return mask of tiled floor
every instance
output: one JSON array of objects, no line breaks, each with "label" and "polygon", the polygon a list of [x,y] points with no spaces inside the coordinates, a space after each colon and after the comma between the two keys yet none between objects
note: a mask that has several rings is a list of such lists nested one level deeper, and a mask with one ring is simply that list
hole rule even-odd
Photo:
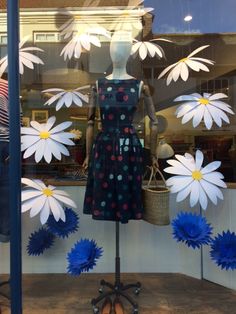
[{"label": "tiled floor", "polygon": [[[138,281],[142,282],[143,287],[141,293],[138,298],[139,307],[139,314],[222,314],[236,314],[236,292],[203,280],[197,280],[183,275],[175,274],[145,274],[139,275],[133,274],[124,276],[125,283]],[[100,279],[104,278],[109,281],[113,280],[112,275],[102,275],[92,274],[84,275],[79,278],[73,278],[67,275],[50,275],[24,275],[23,282],[24,314],[92,314],[93,312],[90,303],[91,298],[96,297]],[[0,297],[0,305],[2,310],[2,314],[10,313],[8,303],[5,298]],[[126,303],[126,314],[133,313]],[[7,292],[7,287],[0,290]]]}]

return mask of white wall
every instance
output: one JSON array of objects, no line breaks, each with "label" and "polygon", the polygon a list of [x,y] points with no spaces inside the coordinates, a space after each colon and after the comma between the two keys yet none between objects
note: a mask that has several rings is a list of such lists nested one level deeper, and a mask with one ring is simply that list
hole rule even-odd
[{"label": "white wall", "polygon": [[[226,231],[228,230],[236,232],[236,189],[228,189],[224,191],[224,202],[220,202],[218,206],[209,206],[205,214],[205,215],[209,222],[211,222],[214,228],[214,235],[217,235],[218,233],[222,234],[222,231]],[[209,253],[210,249],[209,247],[205,247],[203,251],[203,278],[208,280],[219,284],[229,288],[236,289],[236,271],[231,271],[221,270],[216,264],[211,261]]]},{"label": "white wall", "polygon": [[[121,268],[122,272],[159,272],[182,273],[197,278],[201,279],[201,255],[199,250],[192,250],[172,239],[171,226],[160,227],[154,226],[143,221],[132,221],[125,225],[121,225]],[[26,252],[26,248],[29,234],[40,227],[38,216],[31,220],[26,212],[23,216],[23,223],[22,227],[23,231],[22,237],[23,273],[62,273],[66,272],[67,263],[66,256],[76,241],[82,237],[93,238],[104,248],[104,254],[94,271],[97,272],[114,272],[115,240],[115,224],[111,222],[95,221],[89,216],[82,214],[82,207],[85,187],[62,187],[65,191],[69,192],[71,196],[78,204],[78,212],[80,216],[80,227],[78,232],[66,240],[57,239],[55,246],[47,251],[44,255],[37,257],[29,257]],[[217,207],[210,204],[205,214],[209,222],[213,225],[215,234],[220,233],[224,230],[236,231],[236,213],[235,209],[236,199],[236,193],[235,189],[228,189],[224,191],[224,202],[219,202]],[[236,289],[236,272],[230,271],[223,271],[212,262],[209,255],[209,247],[203,248],[203,278],[230,288]],[[0,244],[0,273],[9,273],[9,244]],[[172,219],[181,210],[189,210],[188,201],[180,203],[175,203],[175,196],[171,194],[170,201],[170,210]],[[193,210],[197,211],[197,207]]]},{"label": "white wall", "polygon": [[[200,251],[187,248],[185,245],[176,243],[172,238],[171,230],[171,226],[160,227],[154,226],[143,221],[132,221],[125,225],[121,225],[121,268],[122,272],[164,272],[183,273],[197,278],[201,278],[201,260]],[[80,227],[77,233],[66,240],[57,239],[54,247],[40,257],[29,257],[26,252],[26,248],[28,240],[28,236],[40,226],[38,217],[30,219],[28,213],[22,216],[23,220],[22,225],[23,232],[22,237],[23,273],[62,273],[66,272],[67,263],[66,256],[76,241],[82,237],[93,238],[104,248],[104,254],[94,272],[114,272],[115,242],[115,224],[111,222],[95,221],[89,216],[82,214],[83,202],[85,187],[60,187],[70,193],[71,197],[77,202],[80,219]],[[9,245],[4,244],[0,244],[0,273],[7,273],[9,270]],[[175,200],[175,196],[171,195],[170,205],[171,211],[171,216],[175,217],[177,212],[181,210],[188,210],[188,202],[176,204]]]}]

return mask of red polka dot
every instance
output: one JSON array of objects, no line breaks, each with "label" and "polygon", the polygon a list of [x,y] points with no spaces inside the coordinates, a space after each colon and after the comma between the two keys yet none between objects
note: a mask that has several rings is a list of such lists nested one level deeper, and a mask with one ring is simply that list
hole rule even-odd
[{"label": "red polka dot", "polygon": [[105,95],[101,95],[100,98],[101,100],[105,100]]},{"label": "red polka dot", "polygon": [[114,202],[112,202],[111,207],[114,208],[116,207],[116,203]]},{"label": "red polka dot", "polygon": [[113,150],[112,149],[112,146],[111,145],[107,145],[106,149],[109,151]]},{"label": "red polka dot", "polygon": [[113,120],[114,119],[114,115],[113,114],[109,114],[108,117],[109,120]]},{"label": "red polka dot", "polygon": [[118,160],[121,161],[123,160],[123,158],[120,154],[120,156],[118,156]]},{"label": "red polka dot", "polygon": [[130,159],[133,163],[135,161],[135,157],[133,156],[131,156]]},{"label": "red polka dot", "polygon": [[128,94],[127,96],[126,94],[123,98],[124,101],[127,101],[129,98]]},{"label": "red polka dot", "polygon": [[141,219],[142,217],[142,213],[137,213],[136,216],[137,219]]},{"label": "red polka dot", "polygon": [[112,159],[113,161],[117,159],[116,158],[113,154],[111,157],[111,161]]},{"label": "red polka dot", "polygon": [[92,201],[92,197],[86,197],[86,202],[88,202],[88,203]]},{"label": "red polka dot", "polygon": [[117,152],[119,148],[117,144],[116,146],[116,150]]},{"label": "red polka dot", "polygon": [[138,182],[139,181],[141,180],[141,176],[139,174],[137,177]]},{"label": "red polka dot", "polygon": [[123,207],[124,210],[127,210],[128,208],[128,204],[124,204]]},{"label": "red polka dot", "polygon": [[95,216],[98,216],[102,213],[98,210],[94,210],[93,213]]},{"label": "red polka dot", "polygon": [[124,127],[124,132],[127,133],[129,133],[129,128],[127,126],[125,129]]},{"label": "red polka dot", "polygon": [[103,188],[107,188],[108,187],[108,183],[106,182],[105,182],[102,184]]},{"label": "red polka dot", "polygon": [[120,92],[124,91],[124,87],[119,87],[118,90]]},{"label": "red polka dot", "polygon": [[97,157],[99,156],[97,152],[95,154],[95,158],[99,158]]}]

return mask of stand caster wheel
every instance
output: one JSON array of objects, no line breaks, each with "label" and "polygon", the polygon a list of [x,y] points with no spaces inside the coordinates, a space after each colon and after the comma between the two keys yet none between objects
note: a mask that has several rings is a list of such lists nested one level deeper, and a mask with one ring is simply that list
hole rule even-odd
[{"label": "stand caster wheel", "polygon": [[102,294],[104,290],[104,287],[103,286],[99,288],[99,293]]},{"label": "stand caster wheel", "polygon": [[141,288],[136,288],[134,292],[135,295],[139,295],[141,290]]},{"label": "stand caster wheel", "polygon": [[133,314],[138,314],[138,308],[136,308],[133,310]]},{"label": "stand caster wheel", "polygon": [[98,314],[99,312],[99,308],[95,306],[93,306],[93,312],[94,314]]}]

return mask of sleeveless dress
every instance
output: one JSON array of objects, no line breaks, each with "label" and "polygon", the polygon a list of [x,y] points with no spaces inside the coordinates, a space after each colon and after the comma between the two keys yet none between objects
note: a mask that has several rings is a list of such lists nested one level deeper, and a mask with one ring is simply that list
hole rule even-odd
[{"label": "sleeveless dress", "polygon": [[97,134],[91,150],[88,168],[88,178],[85,195],[84,204],[84,213],[92,215],[93,219],[102,220],[120,221],[122,223],[126,223],[131,219],[142,219],[143,207],[141,193],[143,166],[142,146],[137,134],[132,123],[139,99],[139,95],[140,81],[135,79],[121,80],[109,80],[104,78],[98,80],[98,86],[97,101],[100,111],[102,126],[102,130]]}]

